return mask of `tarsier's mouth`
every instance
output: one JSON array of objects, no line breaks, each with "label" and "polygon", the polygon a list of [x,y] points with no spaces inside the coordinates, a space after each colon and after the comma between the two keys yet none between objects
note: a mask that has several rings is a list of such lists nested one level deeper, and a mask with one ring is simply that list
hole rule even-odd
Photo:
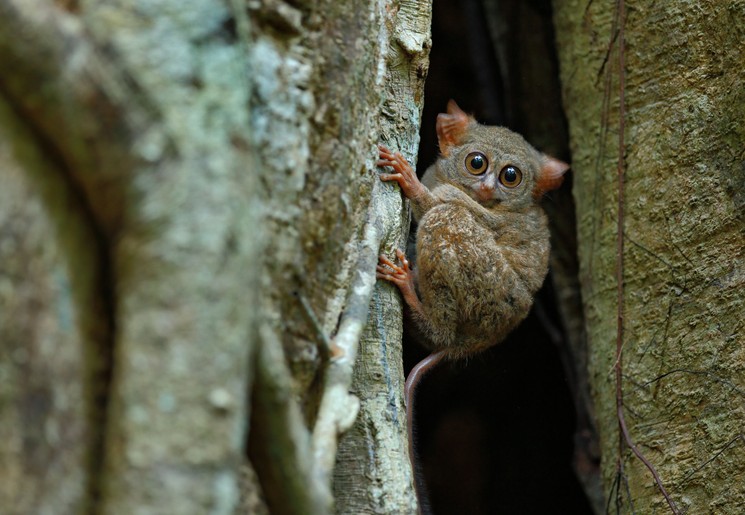
[{"label": "tarsier's mouth", "polygon": [[499,200],[495,196],[496,189],[492,188],[480,186],[481,187],[474,188],[473,191],[477,201],[484,203],[484,202],[495,201]]},{"label": "tarsier's mouth", "polygon": [[490,209],[496,205],[500,203],[500,199],[493,196],[493,193],[489,195],[485,195],[478,191],[474,191],[474,195],[471,197],[479,204],[485,208]]}]

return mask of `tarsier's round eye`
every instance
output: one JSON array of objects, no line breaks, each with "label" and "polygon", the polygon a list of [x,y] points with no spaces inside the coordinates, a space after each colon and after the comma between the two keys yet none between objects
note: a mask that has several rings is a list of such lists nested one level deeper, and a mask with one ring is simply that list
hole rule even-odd
[{"label": "tarsier's round eye", "polygon": [[466,158],[465,163],[467,169],[471,174],[478,175],[483,174],[487,170],[488,166],[488,160],[485,155],[479,152],[473,152],[468,154]]},{"label": "tarsier's round eye", "polygon": [[508,188],[513,188],[517,186],[521,183],[522,179],[522,173],[517,167],[510,165],[504,167],[501,171],[499,175],[499,180],[501,184]]}]

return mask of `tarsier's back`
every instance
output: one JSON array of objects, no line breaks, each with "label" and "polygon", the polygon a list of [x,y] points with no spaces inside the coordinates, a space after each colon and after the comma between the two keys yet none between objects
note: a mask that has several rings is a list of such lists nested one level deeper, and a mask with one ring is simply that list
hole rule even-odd
[{"label": "tarsier's back", "polygon": [[[538,206],[533,206],[519,211],[487,212],[467,197],[461,200],[443,203],[427,211],[419,222],[417,241],[418,286],[423,304],[431,307],[428,313],[433,320],[432,329],[427,335],[435,348],[446,348],[453,357],[475,353],[499,342],[528,314],[535,293],[542,283],[547,272],[549,251],[546,217]],[[435,196],[443,189],[451,186],[445,186],[432,191]]]}]

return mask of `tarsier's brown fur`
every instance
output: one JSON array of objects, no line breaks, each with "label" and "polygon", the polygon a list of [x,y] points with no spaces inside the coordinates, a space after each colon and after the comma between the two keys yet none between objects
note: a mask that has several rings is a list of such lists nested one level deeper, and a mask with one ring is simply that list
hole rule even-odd
[{"label": "tarsier's brown fur", "polygon": [[[395,174],[381,174],[381,179],[397,181],[410,201],[414,215],[419,223],[416,239],[416,275],[408,266],[408,259],[399,251],[400,266],[381,256],[378,277],[397,284],[412,312],[414,320],[433,350],[442,351],[445,357],[459,358],[478,352],[503,340],[528,313],[535,293],[540,287],[548,271],[549,235],[546,216],[537,202],[544,192],[558,186],[568,165],[538,152],[519,135],[505,128],[481,125],[450,101],[447,113],[438,115],[437,130],[441,155],[419,182],[413,170],[401,155],[381,147],[379,165],[393,167]],[[521,182],[511,187],[505,186],[499,179],[508,167],[516,167],[507,178],[521,174]],[[467,160],[480,153],[475,164],[487,162],[482,173],[469,172]]]},{"label": "tarsier's brown fur", "polygon": [[[411,459],[414,470],[418,470],[414,446],[414,393],[423,375],[444,358],[462,358],[501,342],[528,314],[535,293],[541,285],[548,271],[549,235],[546,216],[537,202],[544,192],[559,186],[568,165],[538,152],[520,136],[504,128],[480,125],[451,101],[447,112],[437,117],[437,132],[441,156],[425,173],[421,182],[403,156],[381,146],[379,166],[392,167],[395,173],[380,174],[381,180],[397,182],[410,202],[419,225],[416,238],[417,272],[411,271],[407,257],[399,250],[397,254],[400,265],[381,255],[376,277],[392,282],[398,286],[427,345],[434,351],[413,368],[406,381],[407,418]],[[426,504],[426,489],[419,474],[416,487],[421,507]]]}]

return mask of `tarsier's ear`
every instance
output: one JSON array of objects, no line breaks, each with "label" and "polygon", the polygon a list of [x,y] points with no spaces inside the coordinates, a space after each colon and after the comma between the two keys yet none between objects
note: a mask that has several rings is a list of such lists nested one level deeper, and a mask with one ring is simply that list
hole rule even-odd
[{"label": "tarsier's ear", "polygon": [[459,107],[453,100],[449,100],[447,107],[447,113],[442,113],[438,114],[436,124],[436,129],[440,151],[443,156],[448,156],[450,149],[462,143],[463,139],[468,128],[472,124],[477,123],[473,117],[468,115],[463,111]]},{"label": "tarsier's ear", "polygon": [[569,165],[555,158],[545,155],[543,155],[540,171],[536,181],[535,188],[533,193],[535,198],[538,198],[546,192],[557,188],[562,184],[565,172],[571,167]]}]

